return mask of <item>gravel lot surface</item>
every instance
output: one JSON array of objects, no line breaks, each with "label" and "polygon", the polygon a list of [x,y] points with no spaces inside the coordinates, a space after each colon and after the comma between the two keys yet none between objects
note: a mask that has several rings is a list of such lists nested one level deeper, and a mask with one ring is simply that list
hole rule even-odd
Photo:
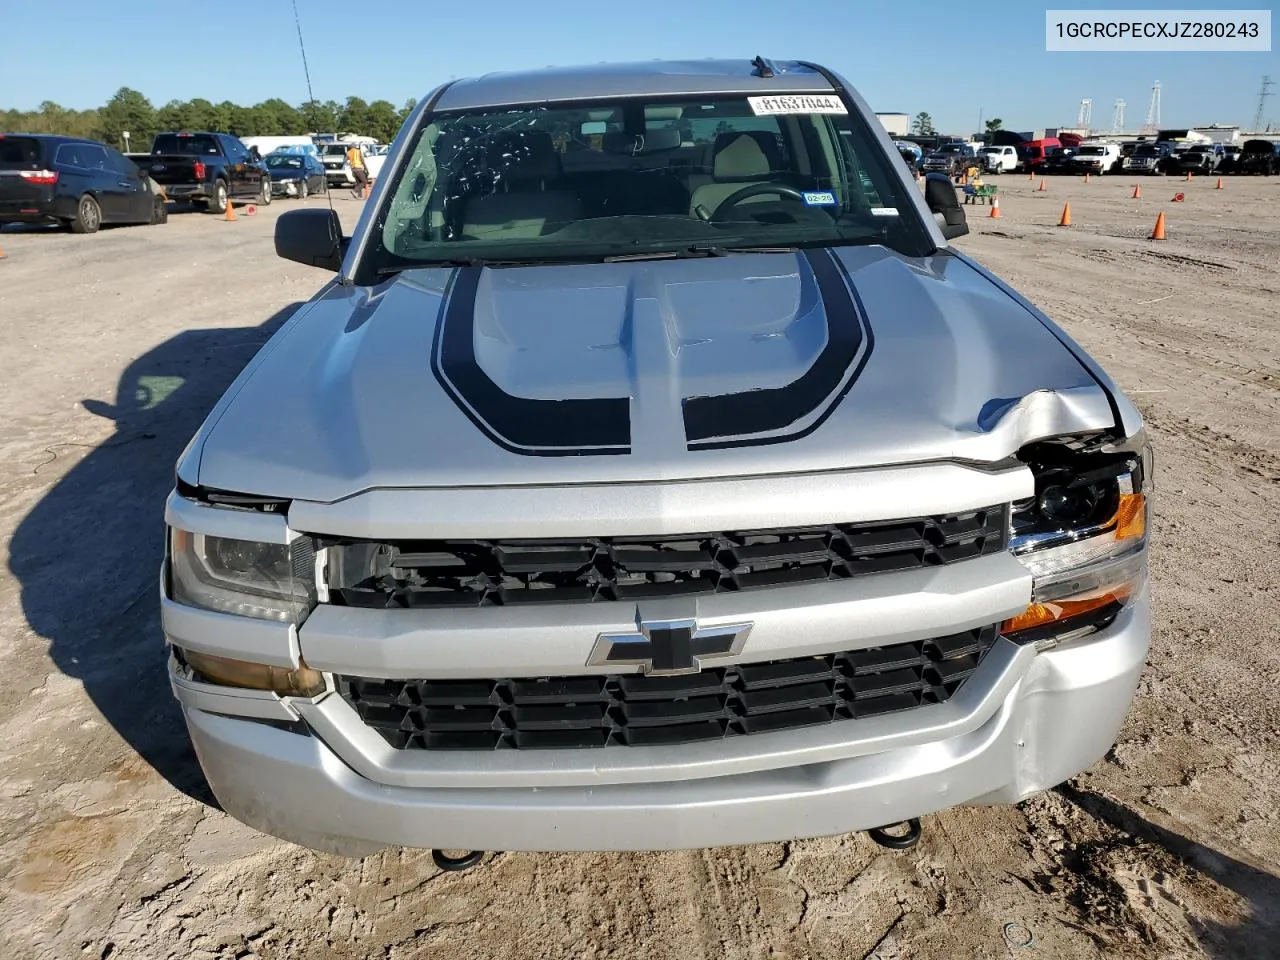
[{"label": "gravel lot surface", "polygon": [[[273,258],[271,228],[286,200],[230,223],[206,214],[175,214],[166,226],[111,229],[90,237],[10,228],[0,232],[0,398],[0,533],[7,562],[0,575],[0,958],[189,960],[235,958],[749,958],[1280,957],[1280,239],[1280,178],[1179,181],[1142,178],[1143,200],[1131,200],[1132,178],[1049,178],[1045,194],[1023,177],[1001,176],[1001,220],[971,207],[973,235],[958,242],[1064,324],[1108,369],[1144,412],[1157,449],[1153,649],[1134,707],[1113,753],[1070,784],[1013,808],[959,809],[926,819],[924,841],[908,854],[885,852],[860,835],[752,847],[644,855],[496,855],[478,872],[439,875],[425,851],[391,851],[357,862],[314,854],[245,829],[213,806],[165,682],[156,599],[162,508],[176,457],[220,393],[282,318],[324,282],[325,274]],[[1147,240],[1158,210],[1168,215],[1168,241]],[[350,227],[360,206],[343,193],[334,202]],[[1069,198],[1074,226],[1055,226]]]}]

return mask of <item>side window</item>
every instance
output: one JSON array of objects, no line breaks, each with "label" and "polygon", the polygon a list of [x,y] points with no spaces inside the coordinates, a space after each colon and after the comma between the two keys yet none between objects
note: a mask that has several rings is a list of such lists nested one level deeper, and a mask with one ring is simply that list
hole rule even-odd
[{"label": "side window", "polygon": [[125,176],[134,177],[140,176],[140,171],[133,161],[117,151],[108,147],[107,152],[109,167],[115,172]]},{"label": "side window", "polygon": [[80,144],[64,144],[58,147],[55,157],[55,163],[61,166],[68,167],[82,168],[84,164],[80,154]]},{"label": "side window", "polygon": [[230,137],[221,138],[224,151],[229,159],[237,163],[247,162],[248,156],[247,152],[241,143],[237,139]]},{"label": "side window", "polygon": [[106,152],[102,147],[90,145],[84,145],[81,149],[81,153],[84,161],[83,166],[89,169],[97,171],[104,171],[108,169],[108,164]]}]

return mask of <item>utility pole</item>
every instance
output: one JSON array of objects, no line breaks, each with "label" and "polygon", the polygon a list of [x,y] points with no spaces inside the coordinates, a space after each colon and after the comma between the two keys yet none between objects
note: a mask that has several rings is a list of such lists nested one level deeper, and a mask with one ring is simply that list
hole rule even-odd
[{"label": "utility pole", "polygon": [[1274,95],[1270,89],[1275,84],[1268,75],[1264,75],[1262,81],[1258,99],[1257,109],[1255,115],[1252,132],[1259,133],[1263,131],[1263,127],[1266,102],[1266,98]]}]

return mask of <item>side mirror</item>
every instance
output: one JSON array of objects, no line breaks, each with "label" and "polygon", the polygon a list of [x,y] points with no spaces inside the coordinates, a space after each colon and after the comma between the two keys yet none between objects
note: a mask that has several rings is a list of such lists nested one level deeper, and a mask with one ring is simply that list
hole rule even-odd
[{"label": "side mirror", "polygon": [[290,211],[280,216],[276,221],[274,239],[276,252],[279,257],[306,265],[318,267],[336,272],[340,269],[346,245],[338,215],[333,210],[318,208]]},{"label": "side mirror", "polygon": [[969,234],[965,215],[958,196],[950,180],[944,173],[928,173],[925,182],[925,199],[928,207],[938,220],[943,236],[949,240]]}]

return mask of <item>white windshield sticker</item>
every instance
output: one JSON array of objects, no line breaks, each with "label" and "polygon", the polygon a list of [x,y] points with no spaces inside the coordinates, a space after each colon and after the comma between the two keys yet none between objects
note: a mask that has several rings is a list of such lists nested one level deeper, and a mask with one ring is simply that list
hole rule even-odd
[{"label": "white windshield sticker", "polygon": [[875,207],[871,207],[870,212],[875,216],[899,216],[899,211],[895,208]]},{"label": "white windshield sticker", "polygon": [[787,95],[785,96],[759,96],[747,98],[753,113],[758,116],[765,115],[813,114],[847,114],[847,110],[839,97],[832,95]]}]

